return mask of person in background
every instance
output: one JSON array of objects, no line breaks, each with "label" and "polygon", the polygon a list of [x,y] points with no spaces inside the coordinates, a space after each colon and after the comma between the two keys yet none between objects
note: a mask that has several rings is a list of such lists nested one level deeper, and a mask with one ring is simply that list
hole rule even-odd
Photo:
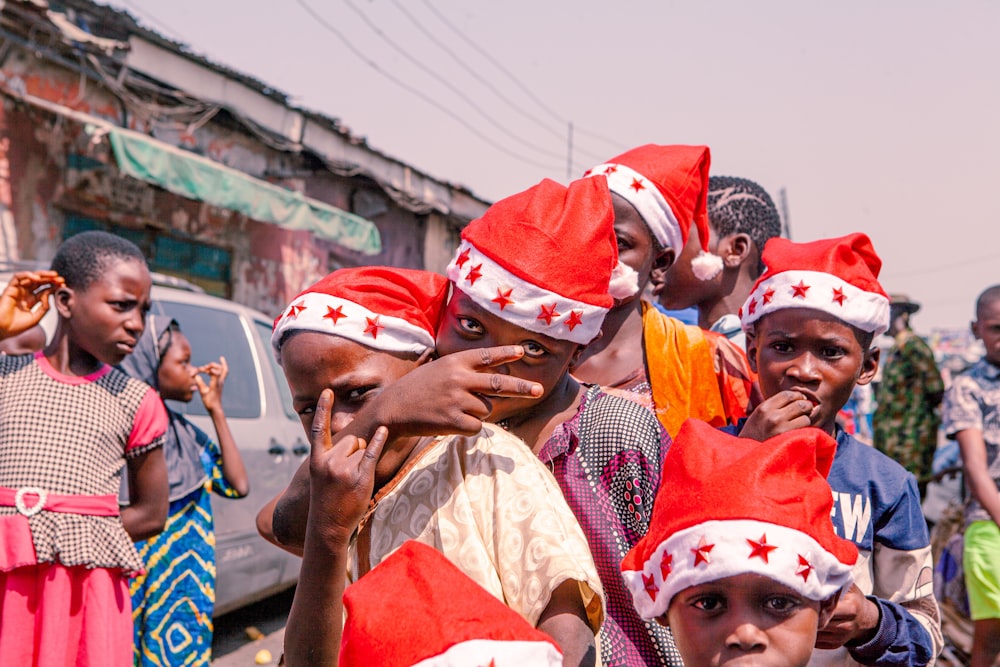
[{"label": "person in background", "polygon": [[711,280],[723,270],[723,259],[708,252],[709,233],[706,206],[710,152],[706,146],[664,146],[648,144],[629,151],[587,171],[585,177],[604,177],[611,192],[620,262],[637,273],[637,284],[629,296],[618,297],[603,323],[602,336],[586,346],[571,371],[580,381],[597,384],[626,396],[653,410],[668,433],[674,434],[686,418],[694,417],[720,426],[745,416],[752,389],[752,377],[744,352],[724,337],[666,316],[641,297],[648,283],[659,284],[691,237],[697,237],[701,250],[690,264],[699,280]]},{"label": "person in background", "polygon": [[[182,415],[168,408],[169,423],[164,447],[169,483],[169,511],[162,534],[136,544],[147,570],[130,581],[136,665],[165,667],[174,665],[209,664],[211,656],[215,586],[215,545],[211,498],[211,492],[227,498],[243,498],[250,491],[247,472],[228,425],[222,405],[222,392],[228,369],[225,358],[199,367],[191,365],[191,346],[176,322],[168,317],[150,315],[146,329],[134,352],[122,364],[123,371],[155,388],[162,399],[188,403],[197,391],[215,429],[215,440]],[[127,483],[122,498],[128,500]]]},{"label": "person in background", "polygon": [[943,411],[943,429],[948,438],[957,439],[960,448],[965,481],[969,492],[969,501],[965,511],[964,547],[962,561],[973,628],[971,667],[997,667],[1000,663],[1000,285],[994,285],[980,293],[976,305],[976,319],[970,324],[975,337],[983,342],[986,354],[970,368],[955,377],[944,398]]},{"label": "person in background", "polygon": [[701,279],[694,274],[692,262],[702,250],[695,235],[690,235],[678,258],[654,288],[661,305],[671,310],[695,306],[698,311],[698,325],[705,329],[722,334],[731,340],[741,349],[745,350],[745,336],[740,325],[738,311],[764,268],[761,258],[762,249],[769,239],[780,236],[782,227],[779,213],[769,194],[758,184],[748,179],[724,176],[711,176],[709,180],[707,203],[709,239],[707,251],[721,258],[724,268],[710,279]]},{"label": "person in background", "polygon": [[921,498],[932,475],[933,457],[937,446],[940,421],[939,407],[944,393],[944,385],[931,349],[910,327],[910,316],[919,311],[919,305],[904,295],[890,295],[890,323],[889,333],[894,339],[894,344],[884,364],[880,386],[875,398],[877,403],[873,416],[873,443],[877,449],[898,462],[916,477]]},{"label": "person in background", "polygon": [[[61,279],[48,282],[59,320],[48,346],[34,355],[0,356],[0,533],[4,547],[0,552],[0,665],[132,666],[132,625],[128,578],[144,569],[132,540],[148,539],[163,529],[167,511],[167,474],[162,447],[168,416],[154,389],[114,368],[132,351],[142,334],[150,302],[151,277],[141,251],[130,241],[96,230],[69,237],[58,249],[51,268]],[[126,468],[134,502],[121,510],[116,498]],[[32,306],[28,291],[40,286],[22,283],[16,288],[22,295],[10,300],[6,291],[0,305],[12,303]],[[14,332],[7,317],[0,311],[0,331]]]},{"label": "person in background", "polygon": [[853,543],[837,537],[830,519],[833,503],[831,490],[825,479],[833,460],[837,442],[816,428],[797,429],[760,442],[725,434],[698,420],[687,421],[667,455],[662,486],[656,501],[650,530],[625,558],[620,568],[640,614],[671,627],[685,665],[763,664],[802,667],[809,662],[820,630],[832,618],[842,592],[850,587],[858,552]]}]

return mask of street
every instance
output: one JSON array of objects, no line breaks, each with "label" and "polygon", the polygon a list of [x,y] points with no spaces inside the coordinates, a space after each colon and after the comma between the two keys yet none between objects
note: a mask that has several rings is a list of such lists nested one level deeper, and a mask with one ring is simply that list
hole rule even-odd
[{"label": "street", "polygon": [[[213,667],[248,667],[256,665],[277,665],[282,649],[285,623],[294,593],[294,587],[283,592],[243,608],[216,618],[213,642]],[[270,659],[265,655],[264,650],[269,654]]]}]

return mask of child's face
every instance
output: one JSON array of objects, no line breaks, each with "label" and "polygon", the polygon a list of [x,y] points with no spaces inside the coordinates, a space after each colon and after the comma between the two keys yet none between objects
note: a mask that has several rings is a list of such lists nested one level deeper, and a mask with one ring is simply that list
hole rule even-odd
[{"label": "child's face", "polygon": [[191,354],[191,347],[186,337],[180,331],[171,331],[170,344],[160,363],[157,375],[157,379],[160,393],[163,399],[185,402],[191,401],[197,388],[194,379],[197,369],[190,364]]},{"label": "child's face", "polygon": [[675,595],[665,616],[685,664],[709,667],[750,665],[755,666],[793,667],[807,664],[813,651],[819,625],[826,622],[826,611],[822,603],[806,599],[792,589],[764,576],[746,573],[687,588]]},{"label": "child's face", "polygon": [[639,292],[631,301],[639,297],[650,277],[654,259],[654,247],[653,238],[649,228],[638,212],[625,198],[613,193],[612,196],[615,219],[614,226],[618,248],[619,261],[637,271]]},{"label": "child's face", "polygon": [[1000,300],[984,303],[977,313],[977,320],[972,323],[972,333],[984,343],[987,361],[995,365],[1000,365]]},{"label": "child's face", "polygon": [[57,306],[62,317],[70,320],[72,343],[102,362],[112,365],[119,364],[134,348],[145,327],[145,317],[151,306],[150,299],[151,279],[148,269],[142,261],[108,261],[100,276],[84,289],[63,288],[61,297],[57,293]]},{"label": "child's face", "polygon": [[[437,352],[442,356],[464,350],[507,345],[521,345],[524,349],[525,355],[516,362],[496,367],[496,373],[508,374],[541,384],[543,388],[542,402],[567,374],[570,366],[576,359],[581,348],[577,343],[557,339],[533,332],[503,320],[482,308],[459,289],[455,289],[445,311],[437,336]],[[538,408],[539,398],[491,398],[493,409],[488,420],[495,421],[516,415],[527,409]]]},{"label": "child's face", "polygon": [[302,331],[290,336],[281,347],[282,366],[293,398],[293,405],[306,432],[310,432],[318,398],[324,389],[331,388],[334,394],[330,427],[334,434],[347,426],[359,410],[386,387],[416,367],[417,361],[374,349],[341,337],[318,332]]},{"label": "child's face", "polygon": [[[692,260],[698,256],[702,249],[699,235],[693,224],[688,239],[677,259],[666,273],[659,294],[659,302],[667,309],[683,309],[703,303],[717,296],[722,288],[723,271],[718,273],[715,277],[709,280],[701,280],[694,275],[691,264]],[[718,239],[713,229],[710,235],[709,252],[717,253]]]},{"label": "child's face", "polygon": [[753,333],[747,336],[747,351],[751,369],[758,373],[761,391],[765,400],[786,389],[800,392],[816,406],[811,415],[811,425],[833,434],[837,415],[849,398],[855,385],[870,383],[877,369],[877,356],[863,348],[854,328],[834,316],[821,311],[803,308],[787,308],[764,315],[755,323]]}]

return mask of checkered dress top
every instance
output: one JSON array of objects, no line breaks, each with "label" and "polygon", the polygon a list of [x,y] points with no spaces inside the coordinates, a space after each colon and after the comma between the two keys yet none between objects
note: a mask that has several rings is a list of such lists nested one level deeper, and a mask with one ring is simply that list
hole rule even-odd
[{"label": "checkered dress top", "polygon": [[[162,434],[148,443],[135,443],[125,451],[143,400],[151,387],[113,368],[93,379],[72,385],[48,375],[33,355],[0,356],[0,486],[9,488],[38,487],[49,493],[75,495],[117,495],[126,457],[135,457],[163,444]],[[130,574],[142,570],[142,562],[120,518],[44,511],[28,518],[37,560],[91,568],[120,568]],[[17,508],[0,506],[0,516],[16,514]]]}]

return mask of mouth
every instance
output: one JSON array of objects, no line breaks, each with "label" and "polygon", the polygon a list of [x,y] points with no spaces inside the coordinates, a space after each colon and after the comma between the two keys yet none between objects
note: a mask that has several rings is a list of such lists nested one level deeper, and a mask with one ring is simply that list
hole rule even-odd
[{"label": "mouth", "polygon": [[135,342],[128,342],[122,341],[116,343],[115,346],[118,351],[125,354],[129,354],[133,352],[135,348]]}]

